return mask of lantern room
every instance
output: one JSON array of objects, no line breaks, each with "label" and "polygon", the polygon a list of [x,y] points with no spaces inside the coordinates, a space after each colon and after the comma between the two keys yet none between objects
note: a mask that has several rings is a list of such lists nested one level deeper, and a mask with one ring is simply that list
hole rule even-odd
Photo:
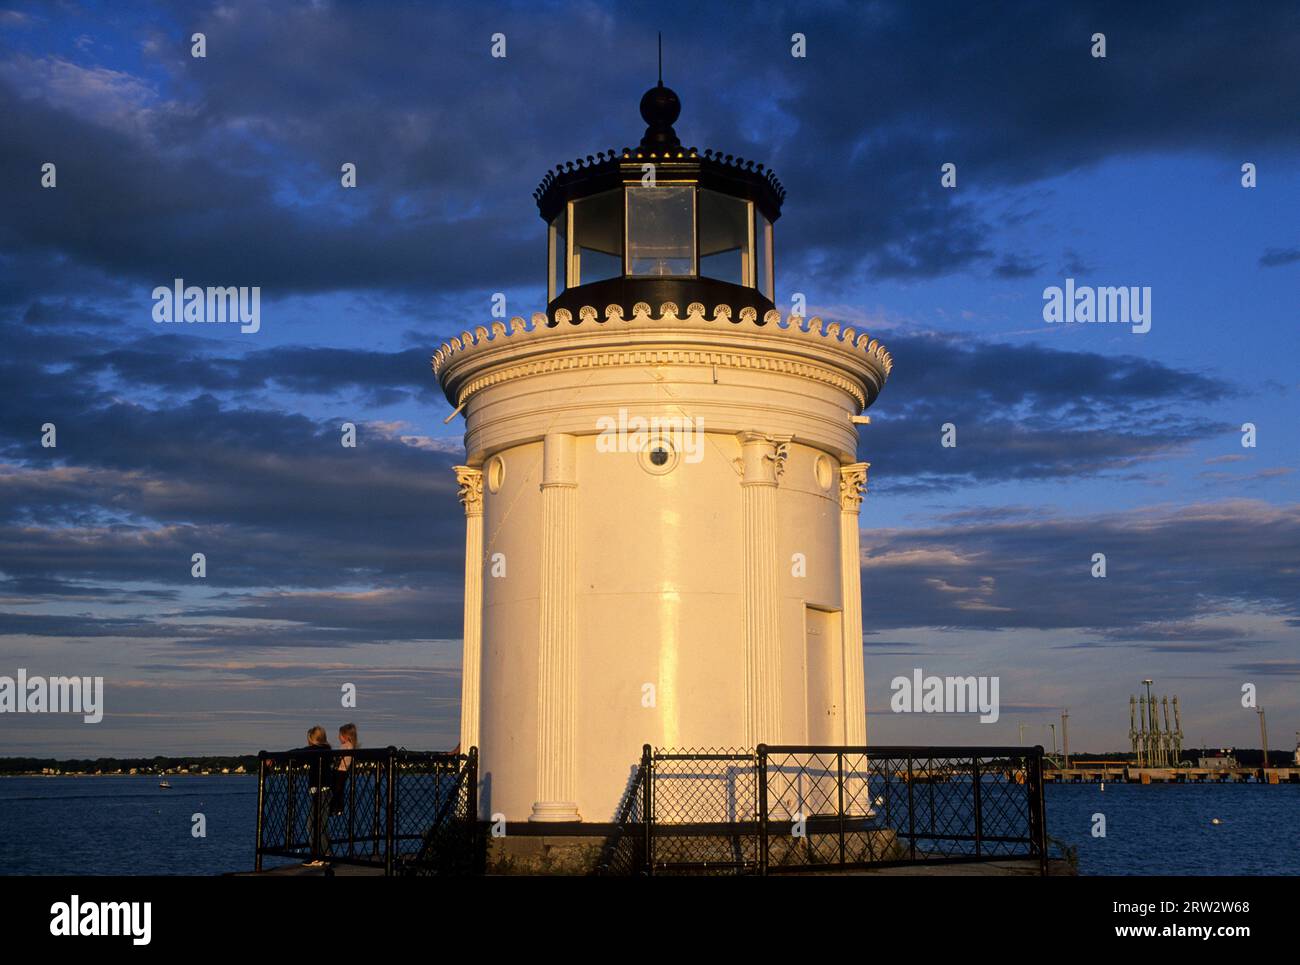
[{"label": "lantern room", "polygon": [[779,217],[785,189],[763,165],[714,151],[682,146],[673,127],[681,108],[677,95],[661,83],[644,94],[639,109],[648,127],[638,147],[612,150],[562,165],[548,174],[534,194],[547,227],[548,315],[563,307],[575,313],[581,305],[686,303],[727,304],[738,310],[752,306],[761,318],[775,307],[773,227]]}]

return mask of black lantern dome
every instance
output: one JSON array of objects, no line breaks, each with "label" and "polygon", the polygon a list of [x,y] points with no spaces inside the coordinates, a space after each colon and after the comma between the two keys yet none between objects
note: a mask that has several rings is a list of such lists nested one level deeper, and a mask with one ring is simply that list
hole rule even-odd
[{"label": "black lantern dome", "polygon": [[561,165],[548,172],[535,193],[540,215],[548,224],[548,316],[564,307],[576,316],[582,306],[622,305],[628,311],[635,302],[688,304],[729,305],[735,313],[752,306],[761,320],[774,306],[773,228],[786,193],[774,175],[760,164],[716,151],[683,147],[673,126],[681,112],[680,99],[662,80],[643,95],[639,109],[647,127],[638,147],[604,151]]}]

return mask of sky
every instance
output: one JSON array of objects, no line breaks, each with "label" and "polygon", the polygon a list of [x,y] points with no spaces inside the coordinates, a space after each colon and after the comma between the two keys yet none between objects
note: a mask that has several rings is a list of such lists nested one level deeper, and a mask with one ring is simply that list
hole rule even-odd
[{"label": "sky", "polygon": [[[870,740],[881,743],[1044,743],[1067,708],[1072,750],[1126,750],[1129,696],[1150,676],[1158,694],[1179,694],[1187,745],[1259,747],[1257,714],[1242,704],[1242,685],[1255,685],[1274,749],[1290,748],[1300,727],[1300,335],[1295,306],[1300,287],[1300,5],[1241,3],[761,3],[236,3],[0,3],[0,672],[105,677],[105,720],[45,714],[0,716],[5,755],[72,756],[249,752],[301,743],[306,725],[357,719],[364,743],[449,748],[457,736],[464,520],[451,470],[465,451],[428,362],[444,338],[491,320],[492,295],[504,292],[511,316],[545,310],[545,234],[531,192],[554,164],[640,140],[639,97],[656,80],[656,31],[664,32],[664,81],[680,95],[682,140],[772,166],[789,192],[776,230],[777,304],[867,329],[890,349],[895,367],[859,438],[872,475],[860,522]],[[191,284],[261,287],[261,329],[156,324],[151,291],[179,277]],[[1001,719],[891,713],[891,679],[923,673],[1000,677]],[[1150,288],[1151,327],[1045,323],[1044,289],[1075,284]],[[339,445],[342,422],[359,427],[355,450]],[[340,688],[357,685],[357,709],[340,709]],[[341,187],[342,164],[356,164],[357,187]],[[191,576],[193,553],[206,555],[206,577]],[[1094,553],[1106,554],[1107,577],[1092,576]]]}]

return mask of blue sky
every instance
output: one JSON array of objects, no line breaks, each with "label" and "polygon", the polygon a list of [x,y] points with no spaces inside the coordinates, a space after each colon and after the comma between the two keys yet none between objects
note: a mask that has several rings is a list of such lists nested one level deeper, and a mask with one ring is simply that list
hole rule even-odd
[{"label": "blue sky", "polygon": [[[462,520],[450,471],[462,451],[427,360],[444,337],[488,320],[492,292],[506,292],[511,315],[544,309],[544,235],[530,193],[549,166],[639,139],[638,98],[654,78],[654,32],[664,30],[666,80],[682,97],[682,140],[770,163],[790,192],[776,231],[778,304],[804,293],[811,313],[864,325],[891,349],[896,367],[860,443],[873,472],[861,524],[871,738],[891,742],[1007,742],[1050,739],[1044,725],[1069,706],[1075,748],[1125,747],[1127,697],[1145,675],[1181,698],[1189,743],[1258,745],[1256,716],[1239,705],[1241,684],[1257,684],[1277,749],[1300,727],[1300,501],[1297,496],[1300,239],[1299,11],[1276,4],[1001,4],[657,4],[231,4],[11,4],[0,7],[0,672],[104,674],[108,714],[94,727],[51,716],[5,718],[8,753],[67,755],[245,751],[297,742],[306,723],[355,715],[368,742],[450,747],[457,719]],[[263,324],[257,335],[153,324],[149,292],[179,275],[194,284],[261,285]],[[912,670],[1001,676],[1001,722],[889,714],[888,680]],[[1044,324],[1042,291],[1065,280],[1152,289],[1152,328]],[[338,447],[340,422],[362,426],[358,450]],[[343,682],[359,684],[356,714],[337,708]],[[189,578],[191,552],[208,553],[208,579]],[[358,164],[358,189],[338,187],[342,162]],[[1108,554],[1108,579],[1089,577],[1091,553]],[[58,425],[58,449],[39,447],[44,422]],[[58,187],[39,187],[43,162],[58,164]],[[958,425],[958,448],[939,446],[942,423]],[[940,187],[942,163],[958,165],[957,189]],[[1089,56],[1093,32],[1107,33],[1107,58]],[[189,56],[193,31],[206,33],[207,58]],[[495,32],[507,34],[507,58],[488,56]],[[1241,447],[1241,423],[1257,425],[1258,446]],[[807,57],[790,57],[792,33],[807,35]],[[1257,165],[1258,187],[1241,187],[1242,163]]]}]

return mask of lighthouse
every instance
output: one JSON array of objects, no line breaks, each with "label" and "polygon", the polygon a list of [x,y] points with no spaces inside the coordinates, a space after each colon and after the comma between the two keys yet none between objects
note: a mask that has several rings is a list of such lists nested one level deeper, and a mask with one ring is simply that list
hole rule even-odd
[{"label": "lighthouse", "polygon": [[613,821],[644,744],[674,748],[752,748],[761,743],[864,745],[866,737],[858,520],[869,468],[858,456],[858,426],[885,383],[893,361],[883,346],[863,332],[776,309],[775,233],[786,191],[761,163],[683,145],[675,130],[681,101],[662,81],[640,100],[645,131],[636,147],[597,152],[549,171],[534,195],[547,232],[548,300],[545,312],[475,326],[437,348],[432,365],[447,398],[465,420],[465,462],[455,469],[466,526],[461,746],[479,748],[481,817],[574,825]]}]

